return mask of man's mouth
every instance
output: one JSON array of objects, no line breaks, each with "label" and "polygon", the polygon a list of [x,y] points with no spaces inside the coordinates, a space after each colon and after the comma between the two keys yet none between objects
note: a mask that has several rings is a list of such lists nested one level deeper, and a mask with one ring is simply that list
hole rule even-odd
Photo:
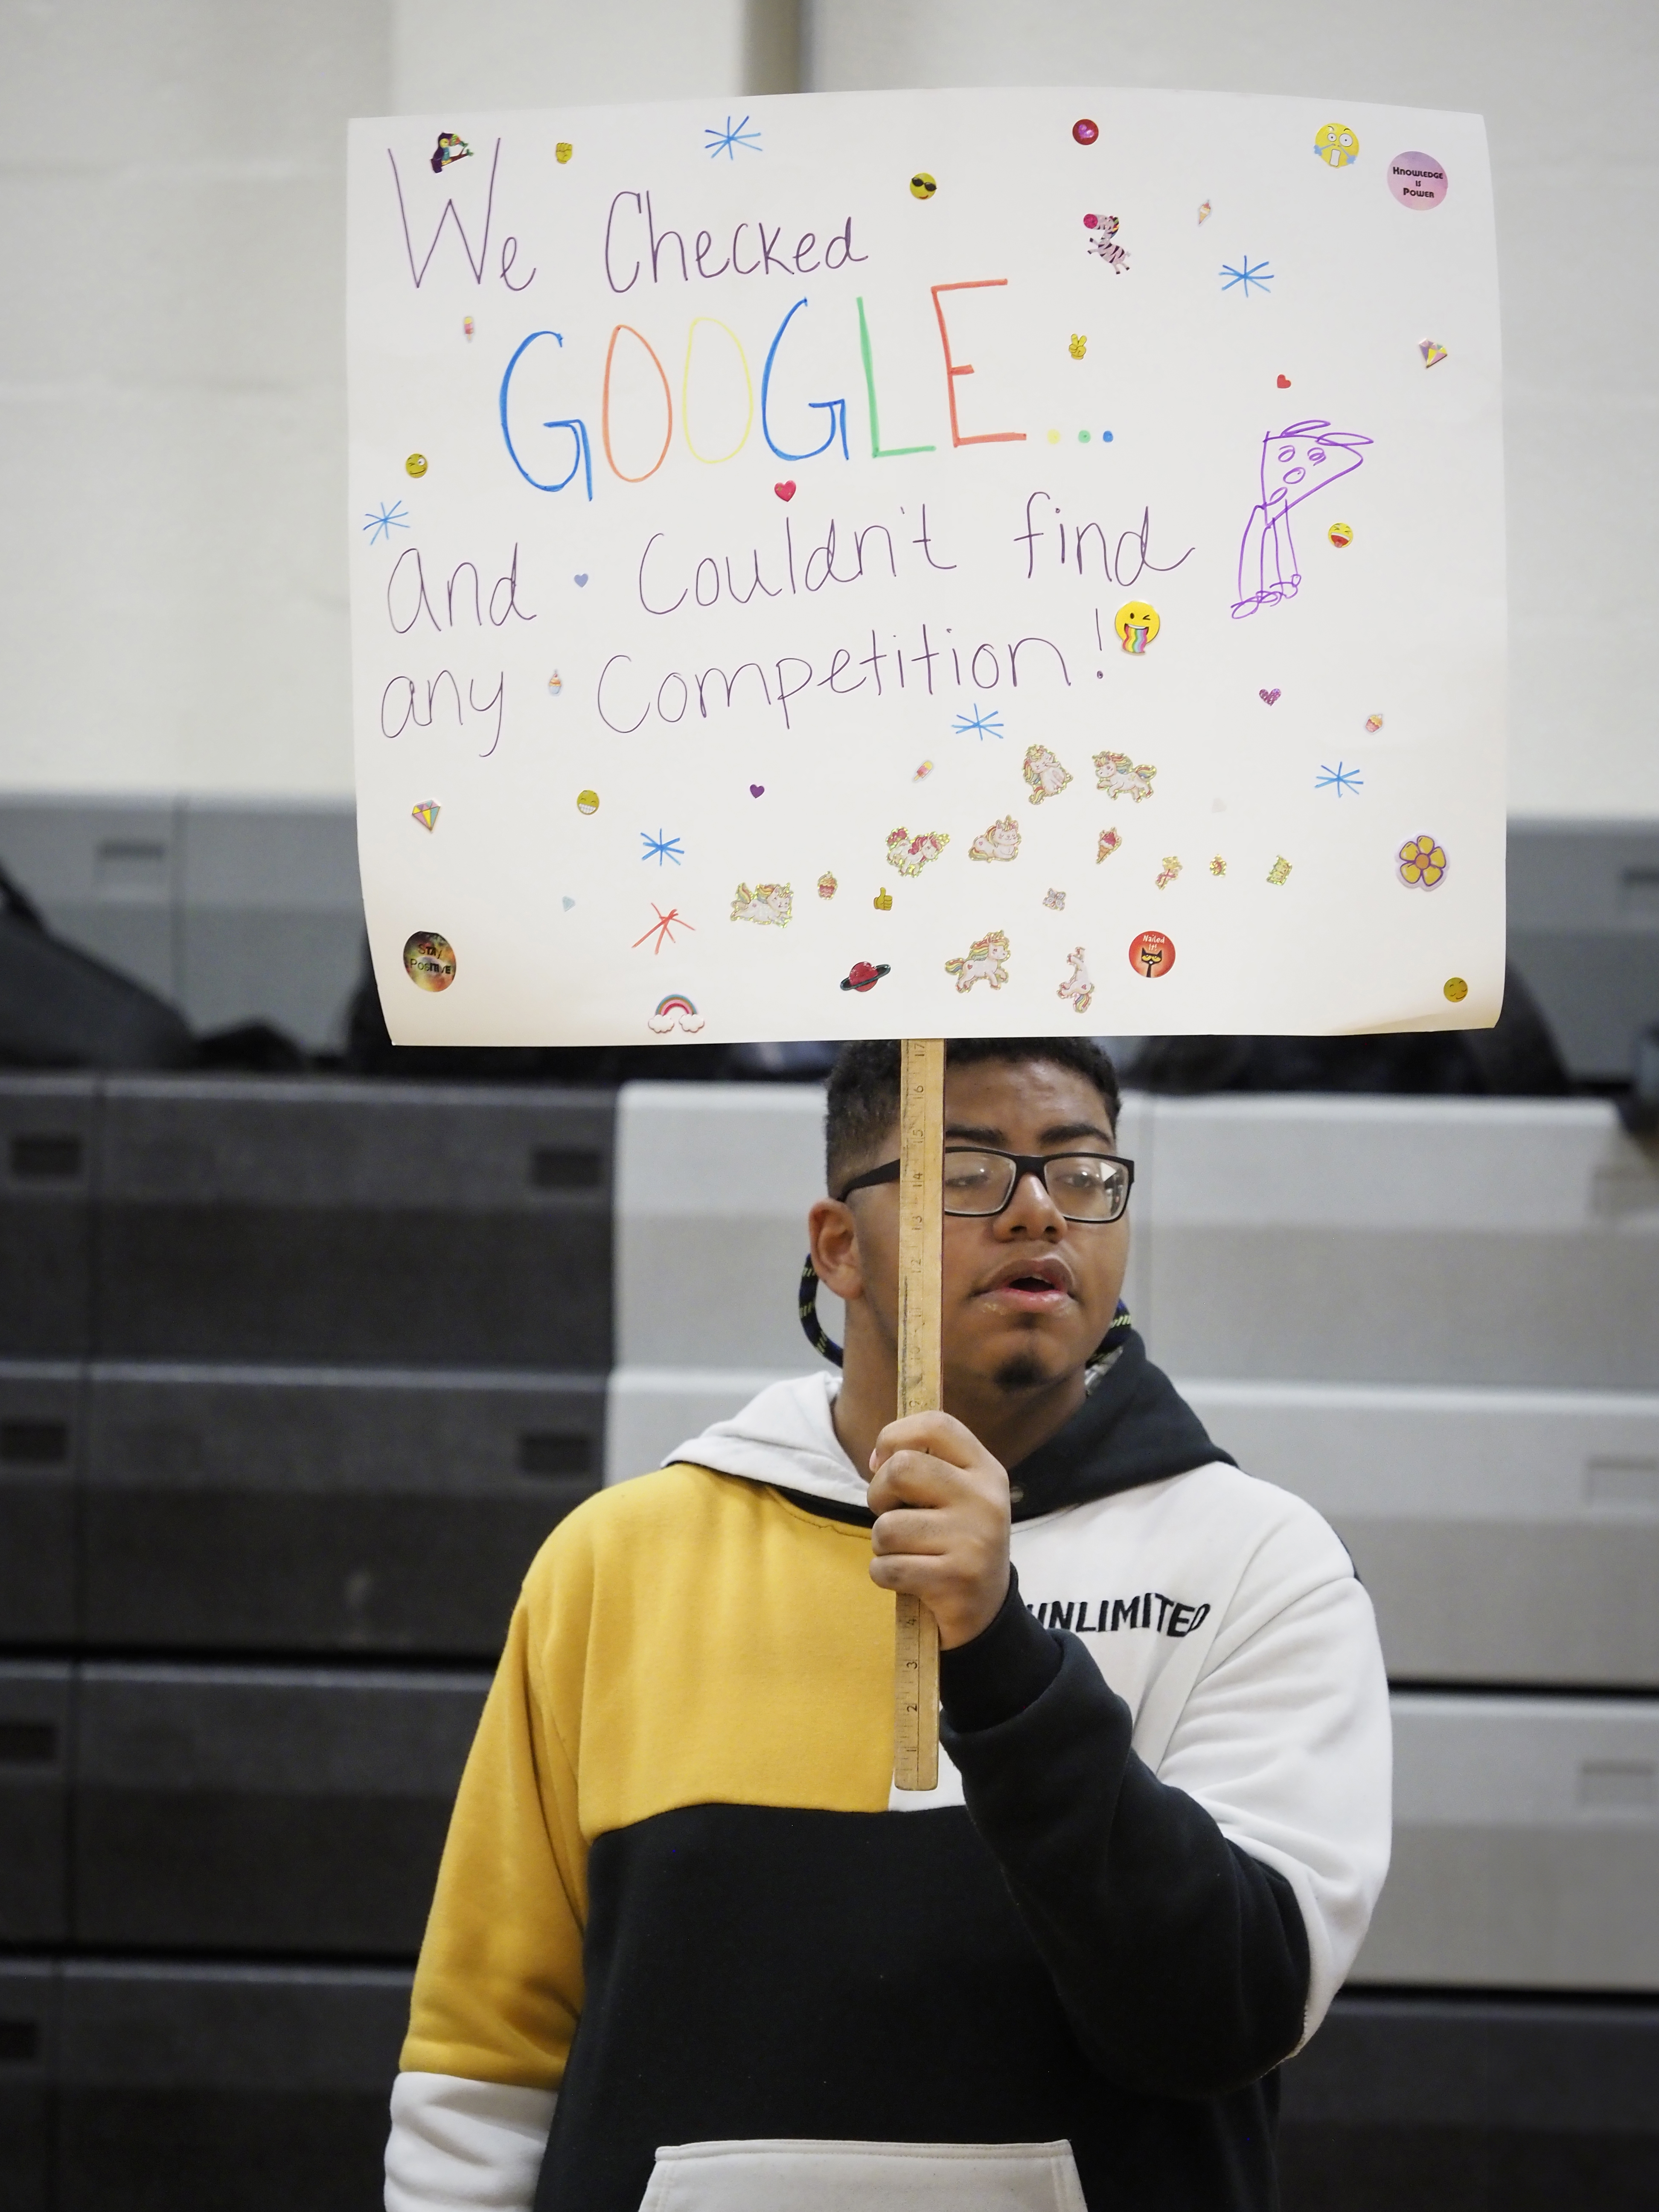
[{"label": "man's mouth", "polygon": [[1066,1269],[1055,1261],[1038,1261],[993,1283],[980,1295],[994,1298],[1016,1310],[1037,1311],[1054,1310],[1068,1302],[1073,1294]]}]

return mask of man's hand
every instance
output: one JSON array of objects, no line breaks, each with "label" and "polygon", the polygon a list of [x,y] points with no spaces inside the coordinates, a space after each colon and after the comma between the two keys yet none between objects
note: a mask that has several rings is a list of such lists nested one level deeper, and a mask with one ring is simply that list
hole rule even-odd
[{"label": "man's hand", "polygon": [[1010,1498],[1007,1473],[960,1420],[941,1412],[898,1419],[882,1429],[872,1455],[868,1506],[876,1517],[871,1577],[882,1589],[918,1595],[936,1616],[945,1650],[967,1643],[988,1627],[1004,1602],[1009,1583]]}]

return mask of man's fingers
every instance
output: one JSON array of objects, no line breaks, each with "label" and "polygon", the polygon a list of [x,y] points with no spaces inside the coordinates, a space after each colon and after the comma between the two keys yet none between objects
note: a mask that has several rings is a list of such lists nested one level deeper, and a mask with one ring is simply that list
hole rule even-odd
[{"label": "man's fingers", "polygon": [[904,1505],[939,1506],[954,1501],[963,1495],[964,1471],[920,1450],[904,1449],[888,1459],[871,1481],[868,1494],[869,1510],[878,1516]]},{"label": "man's fingers", "polygon": [[954,1417],[939,1411],[910,1415],[890,1423],[879,1432],[872,1457],[872,1473],[877,1472],[896,1454],[908,1450],[933,1455],[948,1464],[964,1468],[984,1462],[989,1456],[971,1431]]},{"label": "man's fingers", "polygon": [[890,1510],[879,1516],[872,1533],[872,1553],[878,1557],[902,1555],[939,1557],[961,1540],[960,1530],[949,1526],[949,1516],[933,1510]]}]

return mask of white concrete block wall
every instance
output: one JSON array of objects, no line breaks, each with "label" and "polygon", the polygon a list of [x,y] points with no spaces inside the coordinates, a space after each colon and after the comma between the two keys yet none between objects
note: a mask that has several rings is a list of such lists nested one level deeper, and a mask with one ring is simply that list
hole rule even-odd
[{"label": "white concrete block wall", "polygon": [[633,0],[599,9],[568,0],[19,0],[0,13],[0,70],[9,115],[0,177],[0,283],[9,303],[0,360],[0,469],[8,508],[0,548],[0,654],[9,676],[0,790],[100,793],[344,795],[350,789],[343,516],[343,155],[346,118],[454,102],[512,106],[807,88],[1090,82],[1264,91],[1476,109],[1489,117],[1497,181],[1509,401],[1516,750],[1512,802],[1519,814],[1659,817],[1659,757],[1646,732],[1659,651],[1646,615],[1659,585],[1659,548],[1633,487],[1651,473],[1659,430],[1646,386],[1659,315],[1646,228],[1659,154],[1651,117],[1659,15],[1645,0],[1606,0],[1567,19],[1543,0],[1171,0],[1152,13],[1109,0]]}]

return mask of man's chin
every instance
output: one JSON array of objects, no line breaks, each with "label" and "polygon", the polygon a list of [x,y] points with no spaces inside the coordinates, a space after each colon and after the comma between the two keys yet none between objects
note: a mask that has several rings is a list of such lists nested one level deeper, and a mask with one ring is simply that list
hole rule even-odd
[{"label": "man's chin", "polygon": [[994,1370],[991,1379],[997,1389],[1006,1395],[1024,1395],[1048,1387],[1060,1377],[1051,1370],[1050,1364],[1028,1351],[1011,1353]]}]

